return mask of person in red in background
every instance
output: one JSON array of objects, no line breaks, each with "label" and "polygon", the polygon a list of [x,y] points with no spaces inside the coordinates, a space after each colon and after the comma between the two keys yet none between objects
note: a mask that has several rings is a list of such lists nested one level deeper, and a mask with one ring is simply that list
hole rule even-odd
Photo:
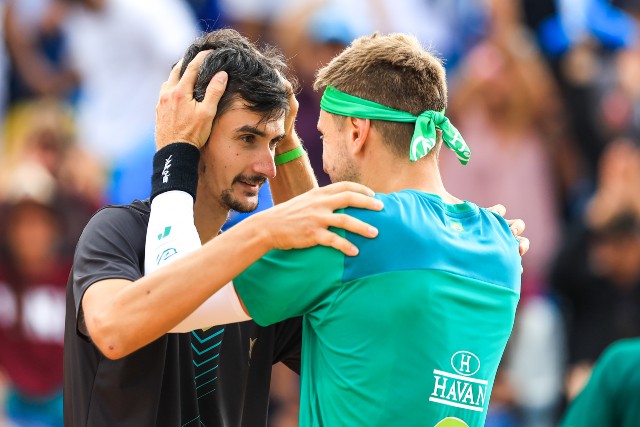
[{"label": "person in red in background", "polygon": [[4,382],[0,379],[0,388],[5,388],[5,398],[0,408],[0,420],[20,426],[39,427],[53,427],[62,426],[62,370],[66,280],[70,269],[70,260],[65,260],[60,254],[62,235],[60,218],[53,207],[55,183],[39,166],[34,164],[17,169],[29,174],[29,181],[15,182],[13,187],[8,189],[4,203],[0,208],[0,310],[0,378],[4,378]]}]

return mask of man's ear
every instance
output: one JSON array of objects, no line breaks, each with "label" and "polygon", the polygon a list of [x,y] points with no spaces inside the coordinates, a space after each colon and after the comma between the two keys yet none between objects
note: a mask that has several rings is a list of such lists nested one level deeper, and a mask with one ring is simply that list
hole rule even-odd
[{"label": "man's ear", "polygon": [[365,144],[369,136],[371,124],[371,120],[367,119],[348,117],[347,120],[347,124],[350,129],[350,147],[354,155],[360,154],[364,148],[364,144]]}]

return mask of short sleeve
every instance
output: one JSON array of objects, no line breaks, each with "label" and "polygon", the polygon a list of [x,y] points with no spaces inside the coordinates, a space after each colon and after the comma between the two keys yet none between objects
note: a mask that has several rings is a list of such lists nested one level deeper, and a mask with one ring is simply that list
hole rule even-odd
[{"label": "short sleeve", "polygon": [[142,277],[142,268],[144,261],[144,249],[146,229],[148,217],[144,218],[142,214],[131,208],[123,206],[105,208],[94,215],[85,228],[80,238],[75,252],[72,276],[73,282],[73,294],[76,311],[76,319],[81,322],[81,300],[86,290],[96,282],[107,279],[125,279],[134,281]]},{"label": "short sleeve", "polygon": [[303,315],[329,307],[335,292],[341,287],[344,264],[344,255],[335,249],[322,246],[318,246],[307,249],[293,250],[273,250],[255,263],[233,281],[239,295],[255,322],[263,326],[275,323],[289,318]]}]

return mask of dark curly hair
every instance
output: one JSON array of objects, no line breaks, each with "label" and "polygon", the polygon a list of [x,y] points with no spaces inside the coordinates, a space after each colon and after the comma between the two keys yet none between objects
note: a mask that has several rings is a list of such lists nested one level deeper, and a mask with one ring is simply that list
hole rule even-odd
[{"label": "dark curly hair", "polygon": [[222,115],[237,98],[243,100],[250,111],[260,113],[266,122],[283,116],[288,110],[288,99],[293,89],[286,85],[284,79],[292,81],[286,73],[287,67],[281,54],[277,49],[267,46],[260,50],[247,39],[236,31],[231,29],[223,29],[210,32],[197,39],[187,50],[184,56],[180,76],[184,73],[189,62],[201,51],[211,49],[212,51],[205,59],[200,68],[194,90],[194,98],[199,101],[204,98],[207,86],[215,73],[225,70],[228,74],[228,82],[225,92],[218,105],[217,114]]}]

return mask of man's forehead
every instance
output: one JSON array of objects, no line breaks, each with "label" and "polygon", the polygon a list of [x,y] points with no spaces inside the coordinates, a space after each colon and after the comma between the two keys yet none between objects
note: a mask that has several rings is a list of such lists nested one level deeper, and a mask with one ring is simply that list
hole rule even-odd
[{"label": "man's forehead", "polygon": [[[235,100],[226,112],[221,117],[229,115],[233,122],[256,128],[264,132],[276,132],[280,133],[284,132],[284,125],[285,113],[283,110],[280,115],[267,112],[260,112],[252,111],[246,103],[241,100]],[[234,126],[236,129],[238,126]]]}]

